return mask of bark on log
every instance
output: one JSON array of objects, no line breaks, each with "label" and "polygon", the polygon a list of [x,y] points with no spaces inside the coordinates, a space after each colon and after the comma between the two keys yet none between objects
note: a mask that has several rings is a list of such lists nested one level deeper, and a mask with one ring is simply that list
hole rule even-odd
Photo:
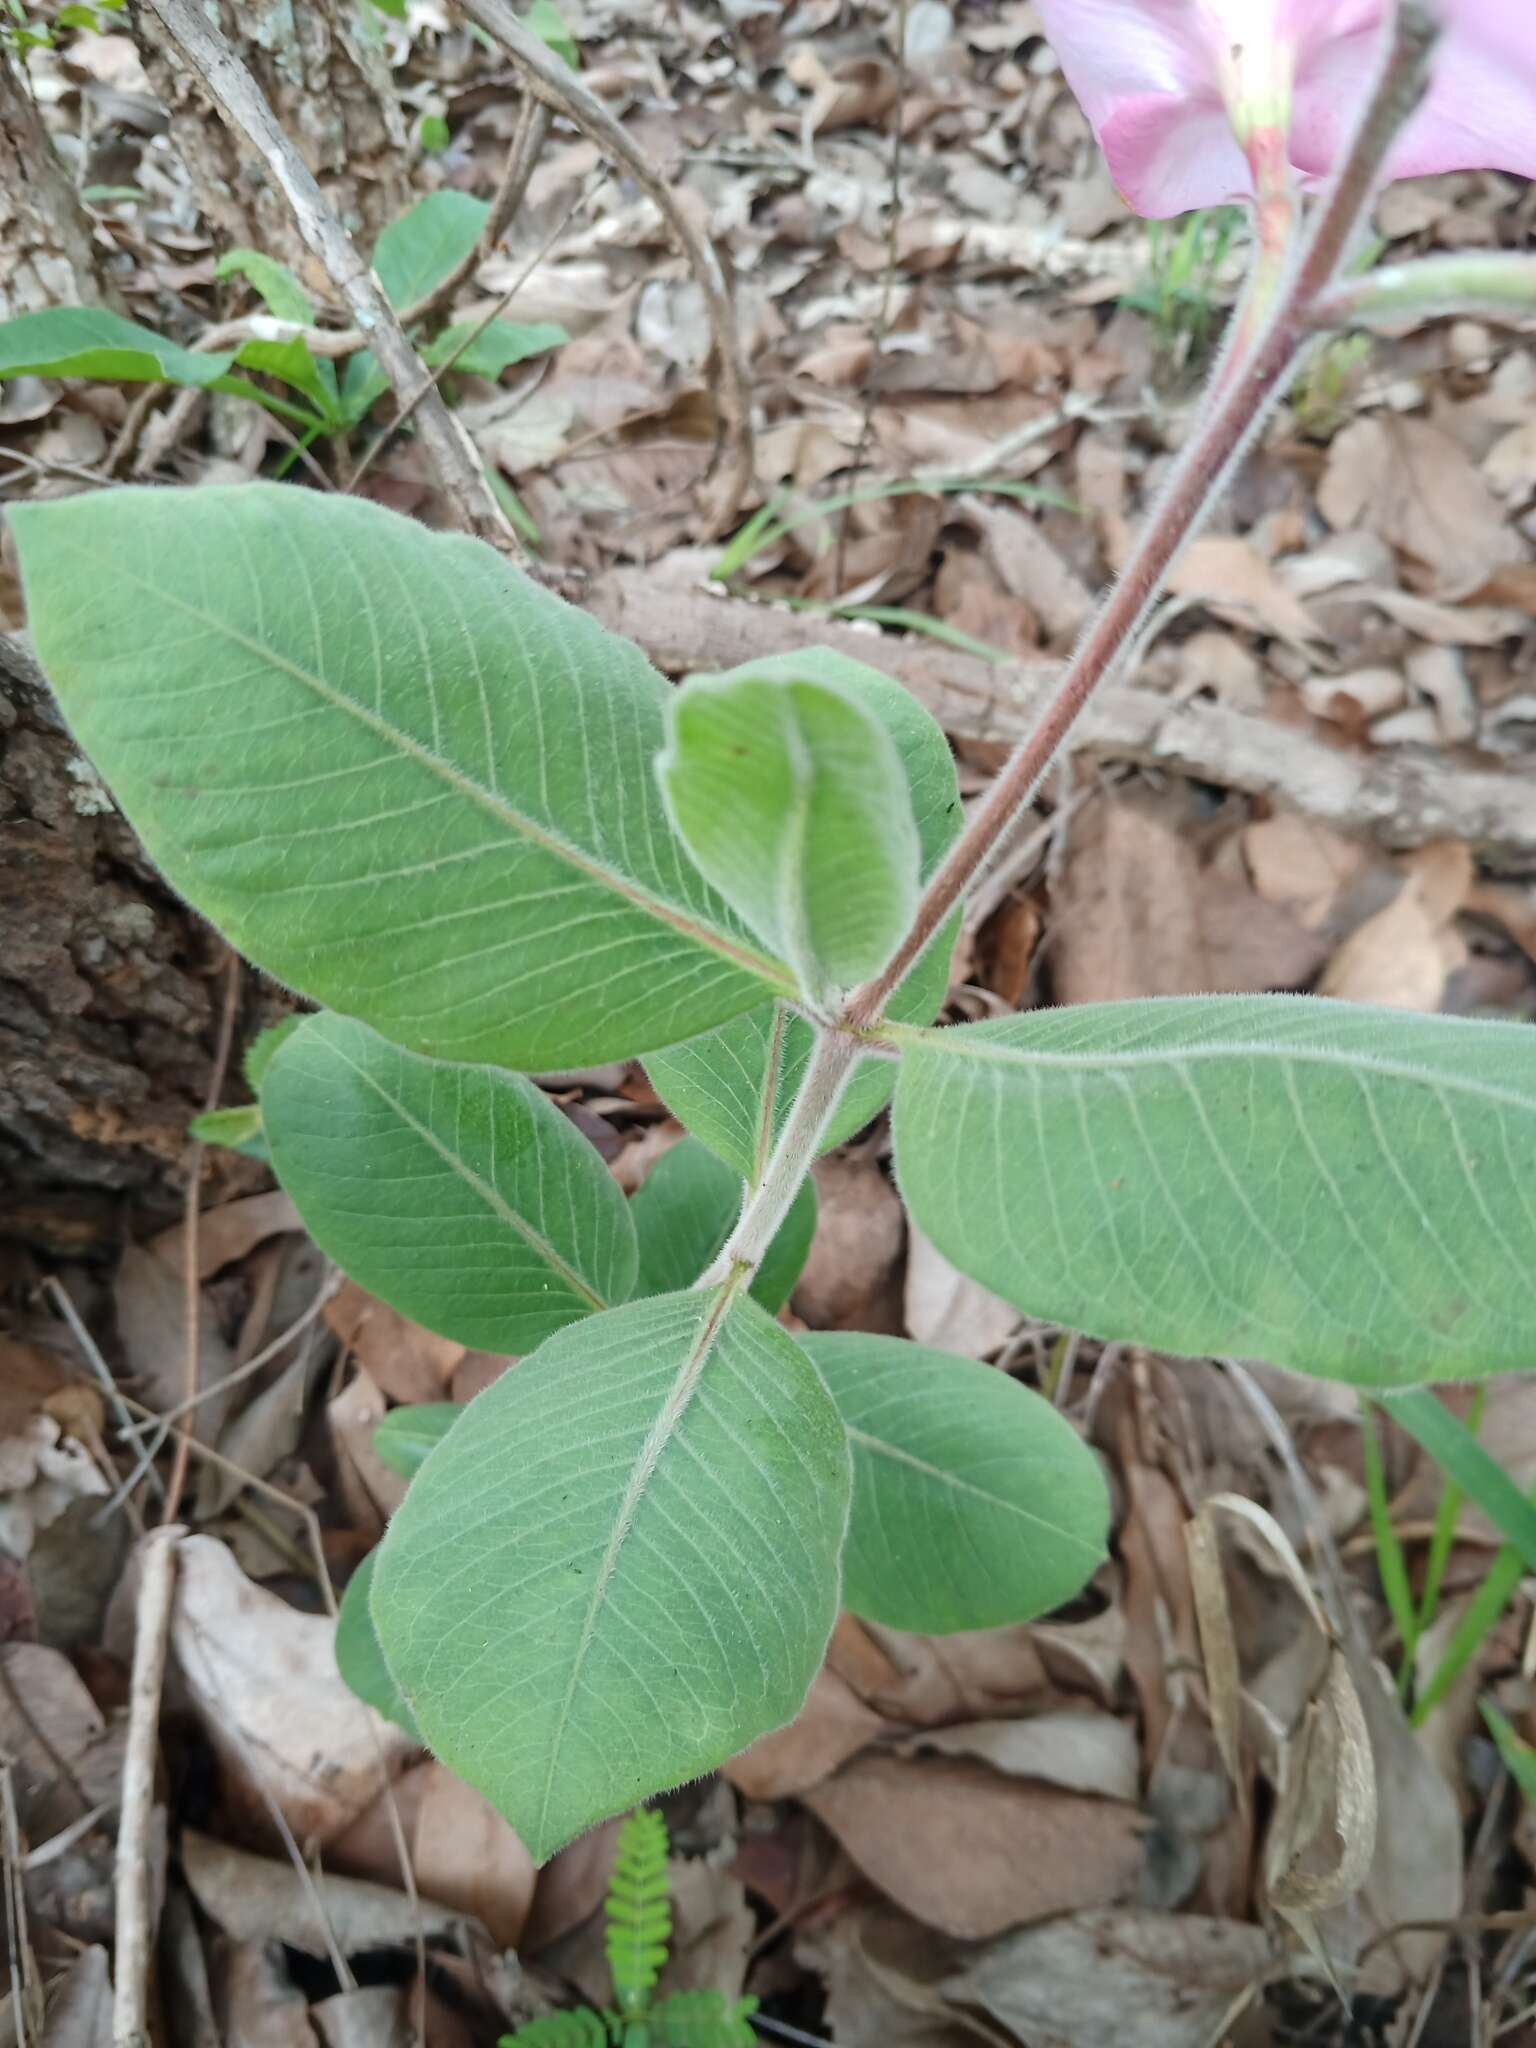
[{"label": "bark on log", "polygon": [[[160,880],[63,726],[39,675],[16,643],[0,635],[0,1237],[67,1254],[110,1249],[127,1228],[135,1233],[178,1216],[187,1155],[186,1122],[203,1106],[222,995],[223,944]],[[209,1149],[206,1185],[211,1197],[263,1184],[264,1168],[231,1152]]]},{"label": "bark on log", "polygon": [[25,78],[9,55],[0,47],[0,320],[51,306],[117,302],[99,266],[103,251],[96,246],[93,226],[58,155]]},{"label": "bark on log", "polygon": [[[333,210],[366,252],[380,229],[410,205],[409,137],[391,85],[385,51],[364,32],[355,0],[233,0],[219,0],[209,14],[254,75],[275,115],[315,177]],[[331,287],[297,230],[289,204],[252,148],[212,110],[204,92],[147,10],[135,8],[131,18],[147,74],[168,115],[171,140],[183,159],[201,208],[223,244],[255,247],[286,263],[318,297],[331,297]]]}]

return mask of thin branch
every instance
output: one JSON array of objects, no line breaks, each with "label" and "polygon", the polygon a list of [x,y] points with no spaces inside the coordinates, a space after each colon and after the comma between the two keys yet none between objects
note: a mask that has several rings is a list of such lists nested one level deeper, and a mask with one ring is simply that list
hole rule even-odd
[{"label": "thin branch", "polygon": [[[529,90],[555,112],[563,115],[602,151],[625,168],[657,206],[686,259],[703,297],[712,339],[717,381],[715,389],[721,432],[721,458],[705,510],[711,531],[718,531],[732,519],[752,481],[754,467],[750,392],[734,310],[721,266],[707,238],[693,224],[674,191],[611,112],[540,39],[530,32],[505,0],[459,0],[463,12],[507,51],[524,74]],[[185,4],[185,0],[151,0],[151,4]]]},{"label": "thin branch", "polygon": [[[417,391],[425,376],[422,363],[375,277],[329,206],[315,178],[276,121],[254,77],[192,0],[145,0],[225,118],[248,139],[287,198],[301,234],[346,303],[402,406]],[[419,401],[418,430],[460,527],[511,555],[521,556],[521,543],[496,501],[469,436],[434,388]]]},{"label": "thin branch", "polygon": [[[200,1297],[198,1259],[201,1182],[206,1148],[200,1139],[194,1139],[188,1166],[183,1233],[184,1269],[184,1379],[187,1396],[196,1395],[200,1360]],[[214,1062],[204,1100],[204,1115],[217,1108],[230,1055],[241,982],[241,960],[232,948],[228,957],[227,983]],[[177,1440],[161,1521],[169,1524],[176,1520],[189,1466],[186,1439]]]},{"label": "thin branch", "polygon": [[1277,294],[1273,311],[1247,359],[1236,366],[1180,457],[1161,500],[1144,520],[1129,561],[1074,652],[1057,693],[1037,724],[996,779],[982,805],[924,892],[912,928],[886,968],[852,996],[844,1014],[853,1029],[871,1025],[988,859],[1012,817],[1030,801],[1044,774],[1099,685],[1113,672],[1157,599],[1169,569],[1223,490],[1232,469],[1284,389],[1306,346],[1311,303],[1332,281],[1374,191],[1387,150],[1421,94],[1435,30],[1416,0],[1408,0],[1395,15],[1381,67],[1334,184],[1325,199],[1295,270]]},{"label": "thin branch", "polygon": [[150,1958],[154,1939],[154,1873],[151,1866],[151,1842],[160,1704],[174,1590],[177,1547],[182,1531],[175,1526],[158,1528],[146,1539],[141,1555],[141,1574],[136,1606],[135,1638],[114,1875],[115,1929],[113,2027],[114,2048],[144,2048],[149,2039],[147,2013]]}]

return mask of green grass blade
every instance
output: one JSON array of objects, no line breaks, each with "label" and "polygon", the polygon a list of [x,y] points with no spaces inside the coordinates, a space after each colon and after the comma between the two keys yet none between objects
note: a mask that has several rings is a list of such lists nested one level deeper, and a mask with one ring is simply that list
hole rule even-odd
[{"label": "green grass blade", "polygon": [[[1445,1572],[1454,1543],[1461,1505],[1465,1497],[1460,1484],[1448,1479],[1441,1493],[1428,1555],[1418,1614],[1419,1630],[1421,1634],[1431,1626],[1437,1614]],[[1486,1385],[1476,1389],[1468,1421],[1468,1429],[1474,1437],[1478,1434],[1486,1402]]]},{"label": "green grass blade", "polygon": [[1536,1504],[1526,1498],[1466,1426],[1426,1388],[1418,1388],[1382,1397],[1389,1413],[1409,1432],[1518,1550],[1528,1567],[1536,1569]]},{"label": "green grass blade", "polygon": [[1369,1401],[1361,1400],[1362,1443],[1368,1504],[1383,1592],[1402,1645],[1403,1656],[1398,1687],[1405,1696],[1410,1681],[1419,1627],[1417,1611],[1412,1596],[1403,1548],[1391,1516],[1376,1420]]},{"label": "green grass blade", "polygon": [[1410,1726],[1419,1729],[1447,1694],[1498,1622],[1527,1567],[1517,1550],[1509,1544],[1499,1551],[1490,1570],[1468,1606],[1432,1676],[1416,1699],[1410,1718]]}]

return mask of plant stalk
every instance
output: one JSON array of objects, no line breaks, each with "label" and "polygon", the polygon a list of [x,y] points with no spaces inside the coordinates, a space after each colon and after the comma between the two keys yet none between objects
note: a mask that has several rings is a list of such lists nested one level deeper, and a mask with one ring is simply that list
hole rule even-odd
[{"label": "plant stalk", "polygon": [[820,1139],[838,1103],[857,1059],[869,1049],[846,1031],[821,1029],[794,1103],[757,1188],[748,1197],[742,1215],[718,1257],[695,1285],[702,1287],[720,1284],[734,1272],[755,1272],[761,1264],[817,1154]]},{"label": "plant stalk", "polygon": [[1221,494],[1233,465],[1286,387],[1310,335],[1313,303],[1334,278],[1376,187],[1389,146],[1421,97],[1436,29],[1418,0],[1405,0],[1395,14],[1376,80],[1334,182],[1315,219],[1309,239],[1246,360],[1233,364],[1225,387],[1181,453],[1162,499],[1145,520],[1129,559],[1072,656],[1055,697],[994,782],[981,806],[923,893],[912,927],[885,969],[851,996],[841,1020],[853,1030],[870,1028],[953,907],[979,873],[1016,814],[1027,805],[1093,693],[1113,670],[1154,604],[1171,565]]}]

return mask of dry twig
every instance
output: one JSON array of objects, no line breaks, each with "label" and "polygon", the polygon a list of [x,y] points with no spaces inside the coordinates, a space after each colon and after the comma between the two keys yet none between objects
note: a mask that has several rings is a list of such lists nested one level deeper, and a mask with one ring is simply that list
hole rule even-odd
[{"label": "dry twig", "polygon": [[[750,393],[732,301],[718,260],[707,238],[694,226],[673,190],[615,117],[548,46],[532,34],[504,0],[461,0],[462,11],[506,50],[523,72],[530,93],[569,121],[594,144],[626,169],[656,205],[687,261],[703,297],[713,343],[722,452],[706,509],[711,532],[717,532],[732,519],[753,479],[753,454]],[[152,5],[181,4],[181,0],[152,0]]]},{"label": "dry twig", "polygon": [[301,233],[350,309],[357,328],[364,332],[400,404],[416,403],[420,434],[459,525],[507,553],[520,556],[522,547],[493,495],[470,439],[435,389],[416,395],[429,378],[401,323],[365,261],[329,207],[316,180],[278,124],[251,73],[191,0],[147,0],[147,5],[198,77],[223,117],[246,136],[287,198]]},{"label": "dry twig", "polygon": [[154,1937],[154,1874],[151,1867],[151,1839],[160,1706],[175,1580],[176,1548],[182,1533],[181,1528],[161,1526],[146,1539],[141,1554],[141,1575],[136,1607],[135,1640],[115,1867],[115,1939],[113,2033],[115,2048],[139,2048],[148,2041],[147,2010],[150,1959]]}]

